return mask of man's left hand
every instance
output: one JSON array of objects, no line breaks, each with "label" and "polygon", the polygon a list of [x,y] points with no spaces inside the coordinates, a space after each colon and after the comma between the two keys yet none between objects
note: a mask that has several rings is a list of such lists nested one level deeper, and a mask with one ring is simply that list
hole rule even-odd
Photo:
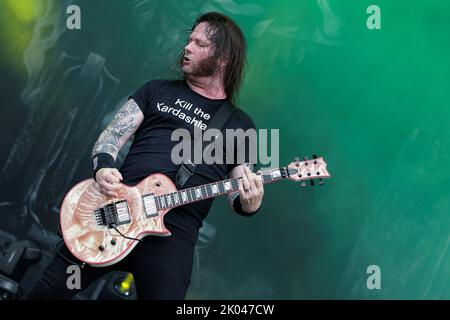
[{"label": "man's left hand", "polygon": [[261,204],[264,192],[262,177],[250,171],[250,169],[244,166],[244,171],[242,177],[242,179],[239,184],[239,189],[240,199],[242,206],[243,210],[248,213],[252,213],[258,210]]}]

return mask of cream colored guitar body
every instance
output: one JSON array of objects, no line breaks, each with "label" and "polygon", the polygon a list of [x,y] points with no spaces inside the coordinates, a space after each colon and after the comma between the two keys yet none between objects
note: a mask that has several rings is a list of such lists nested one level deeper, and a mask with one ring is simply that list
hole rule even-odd
[{"label": "cream colored guitar body", "polygon": [[[98,185],[93,179],[84,180],[73,187],[65,197],[62,205],[60,219],[61,229],[66,246],[76,258],[90,265],[102,267],[114,264],[126,257],[139,241],[124,238],[113,228],[101,224],[102,216],[96,210],[100,208],[116,206],[119,212],[118,216],[122,218],[122,222],[115,227],[119,232],[130,238],[141,239],[147,235],[170,236],[171,234],[164,225],[163,217],[170,209],[157,210],[151,200],[152,196],[176,191],[176,187],[168,177],[162,174],[153,174],[141,181],[138,185],[131,187],[122,184],[122,187],[118,193],[120,198],[107,197],[100,193]],[[151,195],[142,199],[145,194]]]}]

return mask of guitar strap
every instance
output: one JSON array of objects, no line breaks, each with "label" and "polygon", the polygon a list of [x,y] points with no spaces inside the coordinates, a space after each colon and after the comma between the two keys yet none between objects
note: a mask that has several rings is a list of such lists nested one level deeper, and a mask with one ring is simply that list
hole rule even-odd
[{"label": "guitar strap", "polygon": [[[191,149],[190,158],[188,154],[184,156],[182,163],[176,175],[176,180],[177,188],[180,189],[183,187],[190,177],[194,175],[197,165],[192,162],[191,158],[194,153],[194,146],[198,143],[202,143],[202,151],[203,149],[202,134],[193,142]],[[228,119],[234,111],[235,109],[227,99],[219,108],[209,123],[208,128],[213,128],[221,130]]]}]

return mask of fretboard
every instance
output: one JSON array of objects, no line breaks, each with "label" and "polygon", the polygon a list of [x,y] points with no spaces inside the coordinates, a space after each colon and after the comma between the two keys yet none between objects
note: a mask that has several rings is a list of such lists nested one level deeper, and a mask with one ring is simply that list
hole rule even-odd
[{"label": "fretboard", "polygon": [[[195,187],[184,189],[178,191],[157,196],[155,196],[155,201],[157,210],[167,209],[176,207],[187,204],[222,195],[239,190],[239,181],[243,178],[238,178],[228,179]],[[264,184],[276,181],[282,179],[281,169],[277,168],[278,169],[271,169],[263,171],[258,175],[262,175],[262,180]]]}]

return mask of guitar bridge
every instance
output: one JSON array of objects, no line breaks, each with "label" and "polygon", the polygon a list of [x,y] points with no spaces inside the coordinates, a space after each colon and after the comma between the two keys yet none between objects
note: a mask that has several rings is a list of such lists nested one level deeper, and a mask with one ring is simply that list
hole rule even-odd
[{"label": "guitar bridge", "polygon": [[96,222],[97,226],[107,226],[108,229],[112,228],[118,225],[126,224],[131,222],[128,206],[126,200],[121,201],[109,204],[103,207],[99,208],[94,211],[94,215]]}]

